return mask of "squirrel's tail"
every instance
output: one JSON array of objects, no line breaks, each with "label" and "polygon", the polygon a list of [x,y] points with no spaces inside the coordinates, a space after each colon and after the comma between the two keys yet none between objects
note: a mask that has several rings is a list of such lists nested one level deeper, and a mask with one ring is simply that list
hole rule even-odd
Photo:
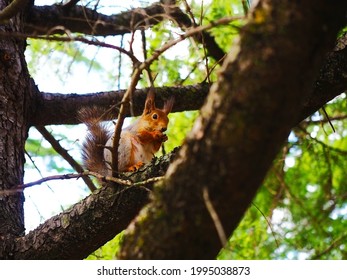
[{"label": "squirrel's tail", "polygon": [[104,150],[105,146],[111,135],[107,127],[102,121],[101,117],[101,112],[100,108],[93,107],[91,108],[82,108],[78,113],[78,118],[87,125],[88,130],[86,138],[82,146],[82,158],[83,164],[86,169],[100,174],[106,176],[107,168],[104,157]]}]

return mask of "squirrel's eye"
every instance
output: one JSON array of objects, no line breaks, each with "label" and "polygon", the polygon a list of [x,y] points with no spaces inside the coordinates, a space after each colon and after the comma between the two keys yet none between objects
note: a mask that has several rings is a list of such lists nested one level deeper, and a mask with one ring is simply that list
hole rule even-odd
[{"label": "squirrel's eye", "polygon": [[157,118],[158,120],[158,115],[156,113],[152,115],[152,118],[156,120]]}]

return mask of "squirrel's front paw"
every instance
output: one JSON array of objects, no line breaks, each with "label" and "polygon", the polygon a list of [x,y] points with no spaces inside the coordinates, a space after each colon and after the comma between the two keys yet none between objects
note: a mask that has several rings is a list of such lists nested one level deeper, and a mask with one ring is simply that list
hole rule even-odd
[{"label": "squirrel's front paw", "polygon": [[168,138],[166,134],[162,134],[161,139],[159,139],[163,142],[167,141],[168,139]]},{"label": "squirrel's front paw", "polygon": [[159,131],[155,131],[154,133],[153,131],[153,137],[156,141],[163,142],[167,141],[168,139],[167,135],[166,135]]},{"label": "squirrel's front paw", "polygon": [[144,164],[144,163],[140,161],[140,162],[137,163],[129,167],[126,171],[127,172],[134,172],[140,169]]}]

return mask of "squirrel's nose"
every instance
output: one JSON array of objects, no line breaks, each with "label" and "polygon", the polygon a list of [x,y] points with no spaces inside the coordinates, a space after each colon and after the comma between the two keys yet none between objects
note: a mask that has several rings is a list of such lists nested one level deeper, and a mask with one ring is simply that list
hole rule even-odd
[{"label": "squirrel's nose", "polygon": [[164,132],[168,129],[166,127],[162,127],[164,128],[161,128],[160,132]]}]

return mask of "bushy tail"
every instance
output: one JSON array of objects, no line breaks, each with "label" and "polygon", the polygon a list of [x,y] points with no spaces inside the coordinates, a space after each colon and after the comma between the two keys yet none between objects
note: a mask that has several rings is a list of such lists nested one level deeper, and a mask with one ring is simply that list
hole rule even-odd
[{"label": "bushy tail", "polygon": [[100,108],[96,107],[90,108],[83,108],[79,111],[78,115],[79,119],[87,125],[88,131],[86,138],[82,146],[82,158],[83,164],[86,169],[90,171],[96,172],[102,175],[106,176],[107,171],[107,167],[104,158],[104,149],[106,144],[108,140],[111,136],[111,132],[108,130],[107,126],[102,121],[100,117],[102,113]]}]

